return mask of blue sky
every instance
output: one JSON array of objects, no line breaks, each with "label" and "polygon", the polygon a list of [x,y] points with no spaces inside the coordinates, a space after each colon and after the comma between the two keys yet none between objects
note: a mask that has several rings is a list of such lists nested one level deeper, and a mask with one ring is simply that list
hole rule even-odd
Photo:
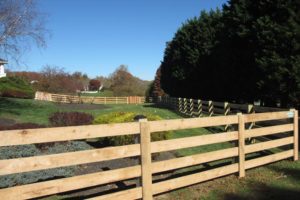
[{"label": "blue sky", "polygon": [[106,76],[113,72],[119,65],[124,64],[128,66],[130,72],[134,75],[146,80],[152,80],[159,65],[163,57],[166,42],[171,40],[177,29],[188,19],[199,15],[200,11],[214,9],[221,6],[227,1],[223,0],[39,0],[38,3],[41,10],[49,15],[46,26],[51,32],[51,37],[47,39],[47,48],[43,49],[32,47],[30,51],[23,55],[23,59],[27,67],[15,67],[12,69],[19,70],[37,71],[46,65],[51,65],[65,68],[69,72],[80,71],[87,74],[91,77],[102,75]]}]

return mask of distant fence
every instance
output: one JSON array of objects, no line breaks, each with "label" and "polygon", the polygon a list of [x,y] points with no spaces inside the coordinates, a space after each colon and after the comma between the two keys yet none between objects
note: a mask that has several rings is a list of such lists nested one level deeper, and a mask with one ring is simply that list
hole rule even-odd
[{"label": "distant fence", "polygon": [[37,100],[41,100],[54,102],[59,103],[80,103],[101,104],[138,104],[145,103],[145,97],[136,96],[122,97],[95,97],[79,96],[69,95],[55,94],[37,91],[35,95],[35,99]]},{"label": "distant fence", "polygon": [[[269,112],[288,111],[288,109],[277,108],[269,107],[256,106],[252,104],[239,104],[227,102],[208,101],[199,99],[181,98],[170,97],[164,96],[166,97],[152,97],[147,100],[160,105],[166,107],[175,111],[185,116],[192,117],[216,116],[225,115],[223,116],[231,115],[239,113],[249,114]],[[247,129],[251,129],[255,126],[277,125],[278,121],[274,122],[267,122],[251,123],[247,125]],[[225,131],[229,130],[230,126],[228,125],[224,127]],[[282,119],[280,123],[282,123]]]},{"label": "distant fence", "polygon": [[156,97],[154,98],[152,97],[148,100],[162,105],[163,105],[179,112],[188,116],[200,117],[204,115],[208,116],[221,115],[226,115],[235,114],[240,112],[249,114],[253,113],[272,112],[281,111],[285,111],[289,109],[287,109],[268,107],[256,106],[252,104],[239,104],[227,102],[208,101],[199,99],[182,98],[168,97]]},{"label": "distant fence", "polygon": [[[146,200],[152,199],[153,195],[231,174],[238,172],[240,177],[245,177],[245,170],[284,159],[293,157],[294,160],[298,160],[298,110],[289,111],[221,116],[155,121],[144,121],[118,124],[81,126],[37,129],[0,131],[1,138],[0,147],[9,146],[53,142],[125,135],[140,135],[140,144],[135,144],[80,151],[30,157],[0,160],[0,176],[5,175],[77,165],[135,156],[140,156],[142,164],[128,167],[71,177],[0,189],[1,199],[30,199],[111,183],[141,177],[142,186],[129,189],[105,194],[91,199],[137,199],[142,198]],[[230,132],[226,132],[151,142],[151,134],[156,132],[197,128],[204,127],[215,127],[224,126],[229,124],[235,125],[236,129]],[[224,142],[235,142],[235,146],[225,149],[161,161],[152,162],[151,155],[155,153]],[[160,173],[229,158],[234,158],[235,162],[204,171],[167,180],[152,182],[153,176]],[[253,129],[249,130],[245,129],[246,124],[257,122],[283,119],[289,120],[286,124]],[[253,144],[246,144],[245,139],[251,137],[259,137],[280,133],[286,134],[284,138],[274,139]],[[282,146],[290,147],[277,152],[245,159],[246,155]]]}]

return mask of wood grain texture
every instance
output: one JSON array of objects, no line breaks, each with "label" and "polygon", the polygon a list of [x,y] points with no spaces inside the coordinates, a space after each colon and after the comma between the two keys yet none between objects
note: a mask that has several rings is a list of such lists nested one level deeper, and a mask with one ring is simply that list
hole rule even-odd
[{"label": "wood grain texture", "polygon": [[141,159],[142,177],[142,188],[143,200],[151,200],[152,198],[152,175],[151,156],[151,135],[150,130],[149,123],[145,121],[146,122],[140,122],[140,132],[141,140],[140,138],[141,144],[140,143],[141,153]]},{"label": "wood grain texture", "polygon": [[294,125],[292,124],[286,124],[282,125],[277,125],[269,127],[258,128],[247,130],[245,130],[245,138],[256,137],[269,135],[274,134],[285,132],[288,132],[293,131],[294,127]]},{"label": "wood grain texture", "polygon": [[261,113],[249,114],[245,115],[245,123],[250,122],[254,122],[265,121],[272,120],[285,119],[290,118],[287,111],[282,111],[280,112],[275,112]]},{"label": "wood grain texture", "polygon": [[0,146],[20,145],[29,144],[50,142],[54,142],[63,141],[85,139],[111,136],[130,135],[139,133],[139,122],[132,122],[130,123],[108,124],[98,125],[94,125],[74,126],[66,127],[46,128],[36,129],[14,130],[0,131],[1,138],[0,142]]},{"label": "wood grain texture", "polygon": [[245,177],[245,130],[244,115],[240,114],[238,114],[238,118],[239,122],[238,127],[238,140],[239,158],[239,176],[240,178]]},{"label": "wood grain texture", "polygon": [[152,133],[155,132],[165,131],[174,130],[190,129],[195,128],[207,127],[218,126],[228,124],[237,124],[238,122],[238,117],[234,115],[230,115],[232,116],[219,116],[211,117],[199,118],[179,119],[170,120],[156,121],[151,121],[149,122],[150,126],[150,130]]}]

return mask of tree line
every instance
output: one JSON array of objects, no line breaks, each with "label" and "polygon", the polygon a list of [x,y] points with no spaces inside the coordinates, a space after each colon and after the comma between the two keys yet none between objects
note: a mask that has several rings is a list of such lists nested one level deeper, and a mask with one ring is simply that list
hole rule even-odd
[{"label": "tree line", "polygon": [[80,72],[75,72],[71,73],[67,72],[62,68],[54,66],[46,66],[42,68],[39,72],[17,71],[9,71],[8,74],[9,77],[20,77],[31,84],[35,91],[36,90],[53,93],[70,94],[74,94],[80,91],[85,90],[90,90],[95,91],[99,90],[100,86],[102,85],[103,90],[110,90],[114,96],[144,96],[150,82],[142,80],[137,77],[133,76],[125,65],[121,65],[111,74],[107,77],[103,76],[98,76],[94,78],[90,78],[87,74]]},{"label": "tree line", "polygon": [[150,92],[153,95],[167,95],[178,97],[197,98],[244,103],[252,103],[259,100],[263,106],[276,106],[279,102],[282,107],[293,106],[298,106],[300,97],[300,0],[260,0],[254,2],[250,0],[230,0],[220,9],[212,10],[208,12],[202,11],[199,16],[188,20],[178,29],[173,38],[166,46],[163,60],[158,70]]}]

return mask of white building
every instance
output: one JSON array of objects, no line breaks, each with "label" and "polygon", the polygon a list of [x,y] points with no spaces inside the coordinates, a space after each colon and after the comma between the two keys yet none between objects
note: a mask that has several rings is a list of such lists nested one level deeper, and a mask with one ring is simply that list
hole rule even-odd
[{"label": "white building", "polygon": [[6,74],[4,69],[4,65],[7,64],[7,61],[4,60],[0,58],[0,78],[5,77],[6,77]]}]

